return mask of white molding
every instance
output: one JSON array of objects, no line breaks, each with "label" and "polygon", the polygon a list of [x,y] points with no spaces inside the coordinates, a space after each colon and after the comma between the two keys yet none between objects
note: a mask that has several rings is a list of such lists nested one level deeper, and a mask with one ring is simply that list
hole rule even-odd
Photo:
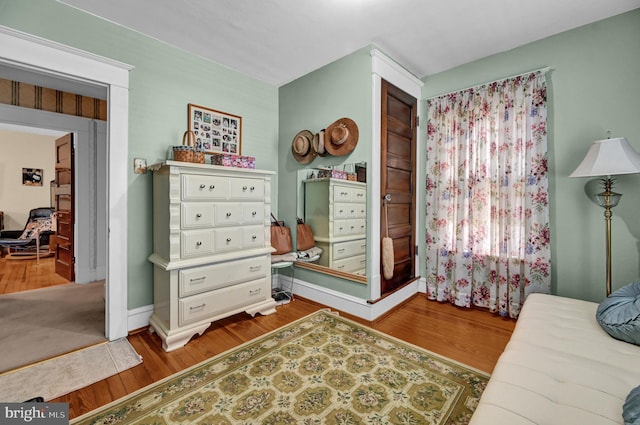
[{"label": "white molding", "polygon": [[[96,82],[128,88],[129,83],[128,72],[134,69],[133,66],[69,46],[26,33],[12,28],[0,25],[0,44],[4,48],[0,54],[3,59],[8,58],[4,63],[15,65],[30,69],[42,70],[39,64],[43,59],[48,61],[48,57],[53,51],[68,63],[48,70],[47,74],[54,74],[71,76],[75,79]],[[77,70],[86,66],[92,67],[91,76],[82,76]],[[118,71],[127,71],[123,73]]]},{"label": "white molding", "polygon": [[[381,164],[381,137],[380,133],[382,108],[381,101],[382,81],[383,79],[417,99],[417,113],[420,118],[422,112],[421,91],[424,83],[418,78],[376,48],[369,51],[372,58],[372,123],[373,127],[372,136],[371,168],[379,171]],[[381,264],[380,249],[372,249],[367,274],[369,278],[371,299],[378,299],[381,295],[380,287],[381,283],[381,277],[379,267],[372,267]],[[377,241],[381,240],[380,227],[381,214],[372,214],[369,220],[369,229],[368,240],[377,242],[372,247],[378,247]],[[382,196],[380,183],[379,179],[374,178],[368,183],[372,209],[379,207]],[[422,197],[419,190],[416,194],[415,213],[416,220],[415,239],[419,246],[417,219],[422,203]],[[417,129],[416,151],[417,159],[421,158],[419,153],[423,148],[423,140],[421,128]],[[419,275],[420,270],[418,254],[415,258],[415,276]],[[416,166],[416,176],[420,176],[422,166],[418,160]],[[416,186],[421,187],[420,183],[416,180]]]},{"label": "white molding", "polygon": [[128,214],[127,190],[128,184],[128,100],[129,72],[134,67],[6,27],[0,25],[0,64],[37,71],[47,75],[106,87],[108,91],[108,115],[107,132],[108,154],[108,232],[106,295],[106,325],[105,334],[108,339],[113,340],[127,336],[128,252],[127,248]]},{"label": "white molding", "polygon": [[418,292],[418,280],[412,283],[377,302],[372,304],[363,299],[311,283],[296,278],[294,281],[294,300],[296,295],[309,299],[327,306],[369,321],[373,321],[413,296]]},{"label": "white molding", "polygon": [[139,307],[128,311],[127,327],[128,331],[132,331],[140,329],[150,325],[150,321],[149,320],[153,312],[154,308],[153,304],[145,306]]},{"label": "white molding", "polygon": [[372,72],[380,76],[384,79],[417,99],[421,99],[421,89],[424,84],[419,78],[412,74],[393,60],[377,49],[373,49],[369,52],[372,58]]}]

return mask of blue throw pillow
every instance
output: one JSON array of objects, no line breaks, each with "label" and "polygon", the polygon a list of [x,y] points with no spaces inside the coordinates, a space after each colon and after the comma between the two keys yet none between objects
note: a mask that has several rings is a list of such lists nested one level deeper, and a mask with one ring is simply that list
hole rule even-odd
[{"label": "blue throw pillow", "polygon": [[614,338],[631,343],[636,345],[640,345],[640,282],[634,282],[623,287],[614,292],[597,307],[596,319],[602,328]]},{"label": "blue throw pillow", "polygon": [[625,425],[640,425],[640,386],[639,386],[631,390],[631,391],[627,397],[625,402],[623,406],[623,414],[622,414]]}]

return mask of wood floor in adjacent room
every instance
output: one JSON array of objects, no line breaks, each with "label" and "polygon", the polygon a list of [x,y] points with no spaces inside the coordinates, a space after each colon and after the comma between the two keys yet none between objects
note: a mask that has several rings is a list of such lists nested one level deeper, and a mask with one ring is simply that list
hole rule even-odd
[{"label": "wood floor in adjacent room", "polygon": [[[243,313],[215,322],[204,334],[193,339],[184,347],[169,353],[162,351],[160,338],[146,330],[131,334],[128,339],[136,350],[143,358],[143,363],[131,369],[82,389],[51,401],[69,403],[69,417],[73,418],[97,408],[173,374],[309,314],[325,306],[297,297],[291,303],[277,307],[277,313],[271,315],[251,317]],[[424,294],[418,294],[397,309],[372,323],[342,314],[346,317],[368,325],[375,329],[473,367],[490,373],[509,339],[516,322],[483,311],[457,308],[449,304],[443,304],[427,300]]]},{"label": "wood floor in adjacent room", "polygon": [[7,259],[5,255],[4,257],[0,257],[0,294],[6,294],[49,287],[69,283],[69,281],[60,276],[55,273],[55,259],[52,257],[43,257],[38,261],[35,259],[19,260]]}]

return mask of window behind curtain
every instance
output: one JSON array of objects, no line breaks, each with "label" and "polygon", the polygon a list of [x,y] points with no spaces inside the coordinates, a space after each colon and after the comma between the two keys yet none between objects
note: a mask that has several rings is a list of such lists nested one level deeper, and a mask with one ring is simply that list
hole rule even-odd
[{"label": "window behind curtain", "polygon": [[547,173],[546,106],[546,83],[544,73],[540,71],[433,98],[428,101],[427,146],[427,286],[429,298],[468,307],[474,305],[488,308],[501,314],[516,317],[527,294],[531,292],[550,292],[550,262]]}]

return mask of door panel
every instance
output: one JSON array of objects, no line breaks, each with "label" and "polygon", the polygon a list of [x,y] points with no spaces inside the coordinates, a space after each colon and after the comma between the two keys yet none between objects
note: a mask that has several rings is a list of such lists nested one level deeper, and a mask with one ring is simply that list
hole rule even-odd
[{"label": "door panel", "polygon": [[55,187],[55,194],[54,198],[57,221],[56,237],[55,260],[55,273],[71,281],[75,280],[74,249],[74,171],[73,167],[74,161],[73,138],[73,134],[68,134],[56,140]]},{"label": "door panel", "polygon": [[[393,239],[394,253],[394,273],[392,278],[387,280],[381,275],[381,295],[388,293],[415,279],[415,202],[416,196],[415,191],[416,133],[417,99],[411,96],[383,80],[382,85],[381,172],[381,195],[389,194],[391,199],[380,202],[381,232],[383,236],[387,234]],[[389,215],[385,221],[385,214]]]}]

